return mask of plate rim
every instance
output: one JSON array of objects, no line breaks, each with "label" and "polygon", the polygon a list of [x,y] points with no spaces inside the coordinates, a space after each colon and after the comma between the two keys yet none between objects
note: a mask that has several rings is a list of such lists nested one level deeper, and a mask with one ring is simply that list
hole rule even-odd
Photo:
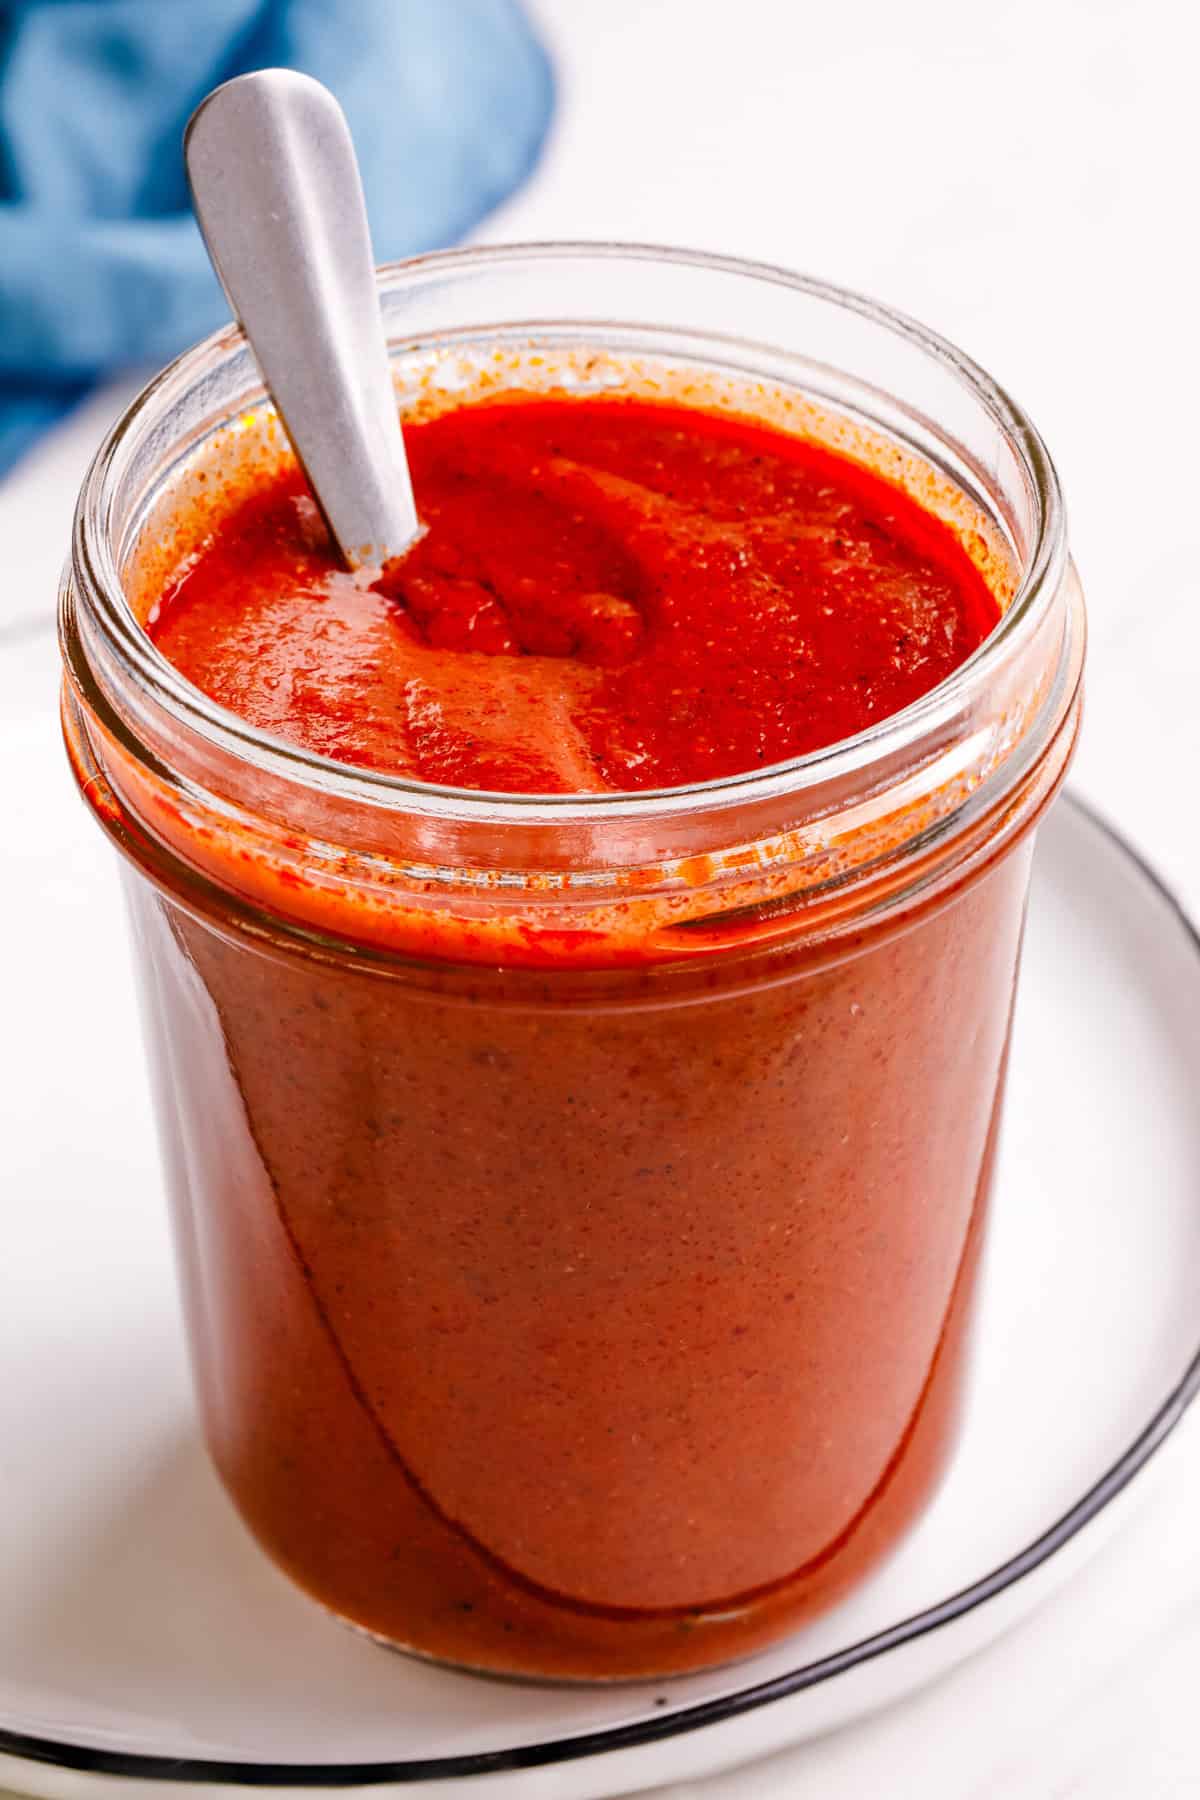
[{"label": "plate rim", "polygon": [[[1200,1342],[1179,1379],[1125,1451],[1049,1528],[1003,1563],[941,1601],[855,1643],[785,1673],[660,1716],[505,1749],[429,1758],[363,1762],[295,1763],[154,1754],[113,1749],[24,1733],[0,1725],[0,1755],[88,1774],[149,1781],[271,1788],[344,1788],[465,1779],[567,1763],[657,1743],[730,1720],[830,1681],[905,1645],[916,1642],[979,1609],[1044,1566],[1117,1498],[1172,1434],[1200,1392]],[[1193,955],[1200,960],[1200,927],[1168,881],[1097,806],[1068,790],[1058,801],[1119,852],[1173,914]]]}]

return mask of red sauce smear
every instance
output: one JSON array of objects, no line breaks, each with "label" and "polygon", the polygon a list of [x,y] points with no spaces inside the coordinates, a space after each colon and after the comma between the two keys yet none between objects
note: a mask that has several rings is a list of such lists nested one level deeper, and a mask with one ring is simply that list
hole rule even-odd
[{"label": "red sauce smear", "polygon": [[826,449],[763,425],[684,406],[611,399],[516,399],[464,407],[405,430],[424,537],[380,576],[350,575],[340,566],[300,474],[289,471],[246,495],[166,589],[148,625],[160,649],[197,687],[262,729],[341,761],[456,787],[516,792],[635,791],[723,778],[799,756],[850,736],[905,707],[942,681],[978,647],[999,618],[995,596],[951,531],[884,479]]}]

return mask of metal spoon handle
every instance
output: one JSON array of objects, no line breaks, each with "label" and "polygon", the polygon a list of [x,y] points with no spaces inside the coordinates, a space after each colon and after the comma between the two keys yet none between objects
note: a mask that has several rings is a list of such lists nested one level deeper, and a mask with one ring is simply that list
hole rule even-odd
[{"label": "metal spoon handle", "polygon": [[270,69],[238,77],[211,92],[192,116],[185,135],[185,157],[195,208],[214,266],[258,360],[262,375],[347,566],[382,563],[407,548],[419,528],[385,344],[362,186],[347,120],[334,96],[316,80],[288,69]]}]

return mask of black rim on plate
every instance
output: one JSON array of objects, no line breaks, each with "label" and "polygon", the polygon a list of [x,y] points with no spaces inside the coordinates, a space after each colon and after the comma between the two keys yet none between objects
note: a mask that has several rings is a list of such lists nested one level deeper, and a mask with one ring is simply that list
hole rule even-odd
[{"label": "black rim on plate", "polygon": [[[1115,1463],[1056,1523],[1008,1561],[942,1602],[838,1652],[774,1678],[674,1712],[664,1712],[625,1725],[508,1749],[444,1757],[360,1763],[296,1764],[139,1754],[66,1742],[0,1728],[0,1754],[88,1773],[150,1780],[269,1787],[352,1787],[480,1776],[567,1762],[661,1741],[725,1721],[823,1683],[931,1633],[984,1606],[1046,1562],[1096,1517],[1129,1483],[1171,1433],[1200,1390],[1200,1348],[1151,1420]],[[1124,836],[1090,806],[1070,794],[1059,803],[1069,805],[1121,852],[1170,910],[1193,951],[1200,957],[1200,931],[1172,889]]]}]

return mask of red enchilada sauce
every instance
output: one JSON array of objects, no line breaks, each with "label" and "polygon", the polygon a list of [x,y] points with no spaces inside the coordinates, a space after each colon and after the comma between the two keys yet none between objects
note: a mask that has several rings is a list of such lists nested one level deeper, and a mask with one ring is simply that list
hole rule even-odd
[{"label": "red enchilada sauce", "polygon": [[298,474],[249,495],[165,593],[151,623],[157,645],[199,688],[259,726],[328,756],[451,786],[537,793],[668,788],[758,769],[833,743],[906,706],[941,681],[981,643],[999,616],[994,596],[951,532],[894,486],[815,445],[748,422],[644,401],[530,401],[464,407],[405,433],[425,537],[380,580],[366,582],[339,569]]},{"label": "red enchilada sauce", "polygon": [[[565,968],[464,968],[448,923],[443,956],[365,964],[262,932],[253,940],[138,887],[133,906],[151,966],[150,1023],[175,1122],[168,1151],[202,1408],[215,1458],[244,1516],[274,1557],[329,1608],[389,1640],[468,1665],[549,1675],[613,1677],[699,1667],[749,1651],[828,1603],[888,1548],[927,1497],[950,1441],[994,1135],[1027,864],[1018,851],[900,933],[864,934],[835,959],[784,941],[764,964],[729,947],[703,967]],[[341,571],[299,477],[284,473],[236,499],[166,585],[147,629],[194,684],[259,727],[340,760],[456,786],[533,793],[646,790],[751,771],[853,734],[926,693],[973,652],[999,617],[993,593],[949,530],[886,481],[817,446],[741,420],[639,401],[525,400],[464,407],[406,432],[425,537],[380,578]],[[369,939],[352,897],[324,901],[326,929]]]}]

